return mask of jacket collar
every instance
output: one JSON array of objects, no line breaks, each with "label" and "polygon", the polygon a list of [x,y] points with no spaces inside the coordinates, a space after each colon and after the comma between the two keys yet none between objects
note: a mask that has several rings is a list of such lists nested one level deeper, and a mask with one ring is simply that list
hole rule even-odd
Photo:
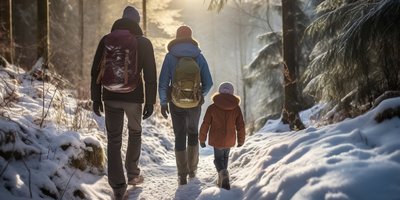
[{"label": "jacket collar", "polygon": [[199,46],[197,41],[191,38],[181,38],[179,39],[175,39],[169,42],[168,47],[167,45],[167,50],[170,51],[171,51],[171,49],[174,45],[182,43],[190,43],[196,46],[197,47]]},{"label": "jacket collar", "polygon": [[229,94],[219,93],[217,93],[212,96],[212,99],[215,105],[220,108],[224,110],[232,110],[239,106],[240,100],[241,99],[237,96]]}]

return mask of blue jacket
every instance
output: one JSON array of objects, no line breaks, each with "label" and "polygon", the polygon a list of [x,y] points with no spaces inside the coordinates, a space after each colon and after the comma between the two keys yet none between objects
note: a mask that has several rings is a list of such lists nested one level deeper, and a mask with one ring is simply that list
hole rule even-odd
[{"label": "blue jacket", "polygon": [[211,88],[213,84],[212,78],[210,72],[207,62],[203,55],[202,55],[197,43],[193,40],[186,41],[182,41],[172,40],[168,46],[169,51],[166,55],[163,63],[159,78],[159,96],[161,105],[166,105],[168,102],[168,91],[171,84],[172,78],[174,75],[176,65],[178,61],[178,57],[194,57],[200,68],[201,81],[202,85],[202,93],[203,97],[207,95]]}]

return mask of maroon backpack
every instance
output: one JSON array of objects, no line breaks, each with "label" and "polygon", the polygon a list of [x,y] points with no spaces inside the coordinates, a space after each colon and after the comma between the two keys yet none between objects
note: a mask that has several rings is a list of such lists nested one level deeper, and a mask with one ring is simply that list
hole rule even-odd
[{"label": "maroon backpack", "polygon": [[141,76],[140,71],[138,65],[137,41],[134,35],[133,35],[127,30],[115,30],[105,36],[104,41],[104,46],[105,46],[102,59],[100,63],[100,70],[99,74],[97,78],[97,84],[101,83],[104,88],[110,91],[120,93],[127,93],[135,90],[141,81]]}]

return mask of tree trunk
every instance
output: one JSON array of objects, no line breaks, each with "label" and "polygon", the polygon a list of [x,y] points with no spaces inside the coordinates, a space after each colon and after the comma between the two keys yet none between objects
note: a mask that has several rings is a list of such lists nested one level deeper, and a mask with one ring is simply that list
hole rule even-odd
[{"label": "tree trunk", "polygon": [[38,30],[37,37],[37,41],[39,41],[38,50],[38,58],[43,57],[45,65],[44,67],[48,68],[49,66],[49,44],[50,46],[49,37],[49,4],[48,0],[37,0],[37,9],[38,19],[37,28],[38,26],[37,32]]},{"label": "tree trunk", "polygon": [[[242,13],[242,9],[239,9],[238,20],[239,20],[238,29],[239,27],[238,33],[239,31],[239,53],[240,67],[240,71],[241,79],[242,81],[244,77],[245,65],[245,53],[247,46],[246,48],[243,44],[243,39],[244,41],[245,37],[243,37],[243,33],[245,30],[243,29],[242,20],[243,16]],[[247,106],[246,108],[247,102],[246,103],[247,98],[246,89],[246,85],[242,83],[242,90],[243,94],[241,98],[241,99],[243,103],[243,114],[245,119],[247,119]]]},{"label": "tree trunk", "polygon": [[81,0],[79,2],[79,9],[80,27],[80,52],[79,59],[81,80],[82,80],[85,74],[84,71],[84,2],[85,1]]},{"label": "tree trunk", "polygon": [[283,57],[284,67],[283,71],[284,75],[284,103],[282,113],[282,122],[289,125],[292,130],[304,129],[304,126],[300,119],[298,112],[299,112],[299,101],[297,91],[297,80],[296,71],[298,62],[296,58],[297,52],[296,32],[295,25],[295,1],[291,0],[282,0],[282,19],[283,41]]},{"label": "tree trunk", "polygon": [[1,55],[4,55],[6,60],[10,63],[13,64],[14,56],[14,52],[13,31],[12,26],[13,22],[12,21],[12,0],[2,0],[0,4],[0,19],[1,34],[5,34],[4,41],[0,41],[3,43],[2,46],[4,45],[0,51]]},{"label": "tree trunk", "polygon": [[146,0],[142,0],[142,13],[143,23],[142,21],[143,25],[143,33],[145,37],[147,34],[147,11],[146,4]]}]

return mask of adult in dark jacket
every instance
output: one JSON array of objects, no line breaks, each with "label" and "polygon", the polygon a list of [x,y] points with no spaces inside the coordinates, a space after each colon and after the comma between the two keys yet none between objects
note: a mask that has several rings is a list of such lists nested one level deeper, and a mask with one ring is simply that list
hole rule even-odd
[{"label": "adult in dark jacket", "polygon": [[[96,82],[99,72],[99,67],[105,46],[104,41],[104,36],[100,41],[94,59],[91,72],[91,98],[93,102],[93,110],[96,115],[101,116],[100,112],[103,112],[103,108],[102,101],[104,101],[105,111],[105,118],[108,142],[107,152],[108,160],[108,178],[110,186],[113,188],[115,199],[121,199],[126,193],[126,184],[121,155],[122,133],[124,121],[124,114],[126,114],[128,119],[128,124],[129,136],[125,164],[128,180],[128,184],[135,185],[143,182],[143,177],[138,166],[141,149],[141,134],[142,130],[141,123],[142,104],[145,103],[143,111],[143,119],[150,117],[153,112],[153,108],[156,98],[157,85],[156,68],[153,47],[149,39],[143,36],[143,33],[139,25],[140,17],[139,13],[133,6],[126,7],[122,18],[115,21],[112,27],[111,31],[118,30],[129,30],[129,32],[136,36],[138,45],[137,49],[138,53],[138,63],[139,71],[143,72],[142,80],[134,91],[127,93],[115,93],[104,88]],[[143,84],[145,89],[145,95],[143,89]]]},{"label": "adult in dark jacket", "polygon": [[177,29],[176,39],[172,40],[168,45],[168,52],[165,57],[162,67],[159,79],[159,95],[162,115],[167,118],[170,108],[175,138],[175,151],[178,174],[179,185],[187,184],[187,174],[191,178],[195,177],[197,169],[199,149],[198,146],[198,127],[201,110],[201,104],[193,108],[181,108],[168,100],[172,80],[174,76],[176,66],[180,57],[191,57],[196,61],[200,69],[202,96],[206,96],[213,84],[211,76],[207,62],[200,50],[196,41],[192,39],[192,30],[187,26],[182,26]]}]

